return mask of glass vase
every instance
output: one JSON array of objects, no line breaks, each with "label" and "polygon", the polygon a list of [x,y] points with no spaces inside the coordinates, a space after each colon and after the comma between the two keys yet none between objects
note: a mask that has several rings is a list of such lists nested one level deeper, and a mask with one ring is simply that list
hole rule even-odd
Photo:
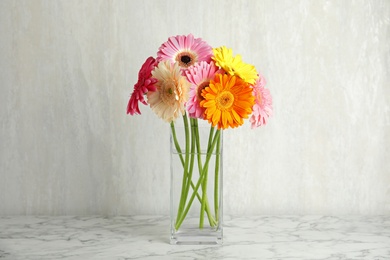
[{"label": "glass vase", "polygon": [[170,207],[171,234],[170,241],[171,244],[222,244],[223,240],[223,187],[222,176],[223,178],[222,150],[223,144],[222,131],[212,127],[205,121],[199,121],[196,119],[188,119],[185,115],[182,122],[171,124],[170,141],[171,168]]}]

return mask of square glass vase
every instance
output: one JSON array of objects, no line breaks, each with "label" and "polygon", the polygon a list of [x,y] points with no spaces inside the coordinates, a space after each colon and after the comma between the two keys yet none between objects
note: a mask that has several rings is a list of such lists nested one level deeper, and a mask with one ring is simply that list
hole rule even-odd
[{"label": "square glass vase", "polygon": [[171,174],[170,193],[170,244],[223,244],[223,238],[223,162],[222,152],[223,144],[222,131],[213,128],[204,121],[198,123],[197,119],[186,119],[182,121],[184,122],[171,124],[170,141],[170,154],[171,158],[170,170]]}]

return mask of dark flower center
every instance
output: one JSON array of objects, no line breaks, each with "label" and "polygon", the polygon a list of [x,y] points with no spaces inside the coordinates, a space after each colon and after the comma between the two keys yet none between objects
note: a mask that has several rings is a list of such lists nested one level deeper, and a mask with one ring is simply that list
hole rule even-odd
[{"label": "dark flower center", "polygon": [[182,55],[181,60],[183,63],[188,64],[191,60],[192,59],[188,56],[183,56]]},{"label": "dark flower center", "polygon": [[204,89],[209,86],[209,82],[207,80],[206,82],[202,82],[198,87],[197,92],[197,96],[198,102],[199,102],[205,99],[202,94],[203,89]]},{"label": "dark flower center", "polygon": [[193,65],[197,60],[197,58],[195,54],[188,51],[183,51],[177,55],[175,59],[179,64],[179,66],[184,67],[182,68],[187,68]]}]

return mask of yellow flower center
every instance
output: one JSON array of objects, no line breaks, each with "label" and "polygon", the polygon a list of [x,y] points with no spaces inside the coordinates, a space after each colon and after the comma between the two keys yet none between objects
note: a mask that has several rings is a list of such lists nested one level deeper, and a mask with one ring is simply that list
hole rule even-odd
[{"label": "yellow flower center", "polygon": [[196,55],[193,53],[187,51],[183,51],[177,55],[175,59],[179,64],[179,66],[186,68],[187,68],[193,65],[197,61],[196,59]]},{"label": "yellow flower center", "polygon": [[228,91],[222,91],[216,98],[216,104],[218,109],[221,110],[229,110],[232,106],[234,101],[234,97],[232,93]]},{"label": "yellow flower center", "polygon": [[172,105],[176,102],[174,101],[179,99],[176,89],[176,85],[175,81],[171,80],[167,80],[165,81],[164,81],[161,87],[160,95],[161,99],[165,104],[170,104]]}]

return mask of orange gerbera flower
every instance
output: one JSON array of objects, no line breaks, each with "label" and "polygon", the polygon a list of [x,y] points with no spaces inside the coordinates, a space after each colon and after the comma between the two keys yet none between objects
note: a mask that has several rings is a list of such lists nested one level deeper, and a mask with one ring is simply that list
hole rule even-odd
[{"label": "orange gerbera flower", "polygon": [[225,129],[229,127],[234,128],[244,124],[243,118],[248,118],[251,113],[254,102],[253,90],[250,85],[240,78],[234,75],[223,74],[216,74],[215,79],[210,81],[209,86],[202,90],[202,95],[205,99],[201,101],[200,105],[205,108],[205,118],[214,126],[218,126],[218,129]]}]

